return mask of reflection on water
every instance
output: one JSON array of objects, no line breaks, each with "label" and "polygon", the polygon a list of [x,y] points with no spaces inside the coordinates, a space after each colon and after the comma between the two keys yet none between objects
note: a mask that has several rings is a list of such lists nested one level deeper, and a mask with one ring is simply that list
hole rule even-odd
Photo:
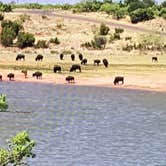
[{"label": "reflection on water", "polygon": [[107,88],[84,87],[52,85],[48,84],[20,83],[8,82],[10,83],[1,83],[0,89],[0,93],[6,93],[9,105],[9,113],[0,113],[0,145],[5,146],[5,141],[10,135],[14,135],[21,130],[28,130],[32,138],[38,142],[35,150],[37,157],[29,161],[29,164],[33,166],[124,166],[147,166],[162,165],[166,164],[166,94],[162,93],[126,90]]}]

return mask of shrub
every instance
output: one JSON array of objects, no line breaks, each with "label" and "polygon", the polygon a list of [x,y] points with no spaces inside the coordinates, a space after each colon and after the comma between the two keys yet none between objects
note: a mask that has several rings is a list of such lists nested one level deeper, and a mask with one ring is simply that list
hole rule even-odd
[{"label": "shrub", "polygon": [[100,25],[99,35],[107,35],[110,29],[110,28],[103,23]]},{"label": "shrub", "polygon": [[2,29],[1,34],[1,41],[2,45],[7,47],[12,46],[13,42],[13,39],[14,41],[16,34],[15,36],[15,32],[10,28],[6,27]]},{"label": "shrub", "polygon": [[17,45],[20,49],[21,48],[30,47],[34,45],[35,39],[34,35],[29,33],[21,32],[18,34]]},{"label": "shrub", "polygon": [[113,38],[114,36],[114,40],[120,40],[120,34],[118,33],[114,33]]},{"label": "shrub", "polygon": [[41,9],[42,7],[43,6],[37,3],[30,3],[28,4],[27,4],[26,8],[31,9]]},{"label": "shrub", "polygon": [[1,1],[0,3],[0,12],[11,12],[12,10],[12,8],[10,4],[3,4]]},{"label": "shrub", "polygon": [[143,21],[149,20],[154,18],[154,14],[152,10],[150,9],[152,8],[147,8],[149,9],[138,9],[130,13],[130,18],[132,23],[137,23]]},{"label": "shrub", "polygon": [[48,41],[51,43],[60,44],[60,42],[58,38],[56,37],[57,38],[52,38]]},{"label": "shrub", "polygon": [[165,20],[166,18],[166,8],[162,8],[159,14],[159,16],[164,18]]},{"label": "shrub", "polygon": [[123,33],[124,31],[124,29],[122,28],[115,28],[115,33]]},{"label": "shrub", "polygon": [[46,40],[39,40],[35,46],[35,48],[48,48],[48,45]]},{"label": "shrub", "polygon": [[104,49],[106,45],[107,41],[106,37],[102,36],[95,36],[93,41],[91,41],[91,44],[93,48],[102,49]]},{"label": "shrub", "polygon": [[116,10],[113,14],[113,16],[115,19],[119,19],[124,18],[127,14],[127,8],[123,8],[125,7],[121,8],[120,8]]}]

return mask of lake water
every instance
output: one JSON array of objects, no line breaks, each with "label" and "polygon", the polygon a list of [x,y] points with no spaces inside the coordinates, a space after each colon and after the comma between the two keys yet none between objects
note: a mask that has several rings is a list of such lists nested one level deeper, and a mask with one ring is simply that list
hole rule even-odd
[{"label": "lake water", "polygon": [[0,93],[6,93],[9,105],[9,113],[0,112],[0,145],[5,146],[5,141],[9,136],[14,135],[18,132],[23,130],[27,130],[32,138],[38,143],[34,151],[38,157],[29,160],[30,166],[162,166],[166,165],[166,93],[149,92],[141,91],[106,88],[69,86],[45,84],[28,83],[2,82],[0,88]]}]

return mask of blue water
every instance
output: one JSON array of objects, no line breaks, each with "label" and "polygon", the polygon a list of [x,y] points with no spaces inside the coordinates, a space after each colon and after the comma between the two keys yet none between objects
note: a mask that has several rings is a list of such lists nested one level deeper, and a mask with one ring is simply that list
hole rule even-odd
[{"label": "blue water", "polygon": [[68,86],[53,85],[49,84],[19,83],[12,82],[6,83],[2,82],[0,86],[0,92],[6,93],[9,105],[9,113],[0,112],[0,145],[5,147],[5,141],[9,136],[14,135],[18,132],[23,130],[27,130],[32,138],[38,143],[34,151],[38,157],[29,160],[30,166],[161,166],[166,165],[166,93],[161,93],[119,89],[75,86],[70,85]]}]

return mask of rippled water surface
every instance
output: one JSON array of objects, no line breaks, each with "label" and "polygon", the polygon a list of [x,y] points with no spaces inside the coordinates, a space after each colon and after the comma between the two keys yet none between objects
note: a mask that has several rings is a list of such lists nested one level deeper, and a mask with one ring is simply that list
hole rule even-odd
[{"label": "rippled water surface", "polygon": [[161,166],[166,165],[166,94],[162,93],[126,90],[107,88],[84,87],[52,85],[48,84],[20,83],[8,82],[10,83],[1,83],[0,88],[0,93],[6,93],[9,104],[9,113],[0,112],[0,145],[5,146],[5,141],[9,136],[13,135],[22,130],[28,130],[31,136],[37,143],[35,150],[37,157],[29,161],[30,166]]}]

